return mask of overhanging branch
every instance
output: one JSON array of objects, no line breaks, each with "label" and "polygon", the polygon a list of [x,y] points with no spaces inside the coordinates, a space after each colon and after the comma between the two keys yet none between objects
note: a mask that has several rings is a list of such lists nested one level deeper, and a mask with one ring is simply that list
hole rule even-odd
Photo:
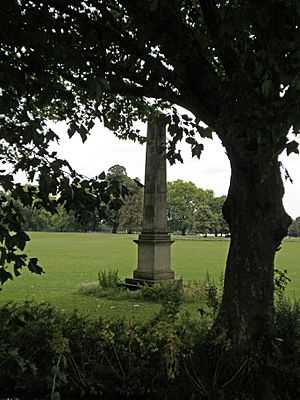
[{"label": "overhanging branch", "polygon": [[214,43],[225,71],[229,76],[229,77],[240,68],[239,62],[236,54],[232,47],[231,39],[229,35],[221,33],[222,20],[217,8],[214,0],[199,0],[201,7],[205,23]]}]

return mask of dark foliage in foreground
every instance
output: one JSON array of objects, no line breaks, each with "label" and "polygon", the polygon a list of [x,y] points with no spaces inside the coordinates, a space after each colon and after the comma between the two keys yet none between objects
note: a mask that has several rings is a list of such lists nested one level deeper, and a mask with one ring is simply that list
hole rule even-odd
[{"label": "dark foliage in foreground", "polygon": [[37,398],[67,399],[85,395],[89,398],[127,398],[172,399],[199,399],[276,400],[300,398],[300,309],[298,303],[291,303],[281,295],[278,300],[274,338],[270,343],[260,343],[256,351],[243,357],[235,357],[231,350],[231,344],[224,332],[213,336],[210,329],[211,321],[204,316],[200,321],[191,320],[188,316],[176,317],[176,306],[164,305],[168,312],[161,312],[152,320],[146,323],[128,323],[123,320],[106,321],[102,320],[89,320],[76,314],[69,316],[62,314],[46,304],[35,304],[26,302],[22,305],[8,304],[0,309],[0,322],[2,329],[0,341],[0,394],[10,396],[30,396]]}]

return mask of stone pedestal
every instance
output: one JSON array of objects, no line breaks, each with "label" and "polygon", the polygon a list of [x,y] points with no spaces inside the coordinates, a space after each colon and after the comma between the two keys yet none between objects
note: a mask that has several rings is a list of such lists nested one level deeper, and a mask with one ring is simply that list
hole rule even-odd
[{"label": "stone pedestal", "polygon": [[148,123],[147,136],[146,162],[145,175],[144,198],[144,208],[143,215],[142,232],[136,242],[138,246],[138,263],[137,268],[133,274],[133,278],[126,279],[126,283],[131,284],[136,284],[151,283],[170,281],[174,280],[174,273],[171,269],[171,264],[170,247],[173,242],[170,237],[167,227],[167,190],[165,150],[166,138],[166,128],[164,116],[161,116]]},{"label": "stone pedestal", "polygon": [[170,254],[170,247],[173,242],[168,234],[156,234],[152,235],[146,234],[141,234],[136,242],[138,245],[138,265],[136,270],[134,271],[133,276],[136,279],[155,281],[168,281],[174,279],[174,272],[170,268],[170,263],[171,259]]}]

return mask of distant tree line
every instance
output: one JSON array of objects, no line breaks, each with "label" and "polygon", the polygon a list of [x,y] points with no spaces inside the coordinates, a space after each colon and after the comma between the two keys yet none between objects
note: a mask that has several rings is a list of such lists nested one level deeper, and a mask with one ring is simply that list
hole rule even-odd
[{"label": "distant tree line", "polygon": [[123,205],[119,209],[107,207],[105,213],[100,216],[96,210],[84,220],[79,221],[76,217],[73,211],[67,212],[64,207],[58,207],[56,213],[52,214],[41,207],[31,206],[24,206],[21,202],[17,202],[17,207],[22,210],[23,224],[23,228],[28,231],[56,231],[60,232],[95,231],[110,231],[114,233],[119,229],[123,229],[129,232],[141,229],[142,215],[143,189],[138,179],[131,179],[127,174],[125,168],[119,165],[115,165],[108,170],[105,179],[114,184],[111,187],[119,186],[120,192],[122,187],[126,187],[128,193],[123,196]]},{"label": "distant tree line", "polygon": [[288,233],[289,237],[300,237],[300,217],[297,217],[292,223],[289,227]]},{"label": "distant tree line", "polygon": [[[78,222],[73,212],[67,212],[63,207],[59,207],[57,213],[53,214],[42,208],[30,207],[24,207],[20,202],[17,207],[22,208],[24,230],[29,231],[57,231],[64,232],[81,231],[85,232],[90,231],[109,231],[115,233],[119,230],[126,231],[127,233],[140,232],[142,225],[143,201],[143,187],[137,178],[133,179],[128,176],[125,168],[120,165],[114,165],[108,171],[106,175],[106,179],[128,189],[128,194],[123,197],[123,204],[118,210],[107,208],[105,215],[100,217],[96,210],[87,220]],[[205,236],[209,234],[219,235],[225,235],[229,233],[228,226],[222,216],[222,206],[226,196],[215,197],[213,190],[204,190],[197,187],[194,183],[181,180],[177,180],[172,182],[168,182],[168,218],[170,231],[174,233],[179,233],[183,235],[190,233],[201,234]]]},{"label": "distant tree line", "polygon": [[[68,213],[63,207],[59,207],[58,212],[53,215],[43,208],[25,207],[19,202],[18,207],[22,209],[24,229],[28,231],[46,231],[73,232],[102,231],[115,233],[120,230],[129,233],[139,232],[142,227],[143,199],[143,187],[138,178],[133,179],[128,176],[125,167],[118,165],[114,165],[107,171],[106,178],[111,182],[116,181],[118,185],[127,187],[129,192],[123,199],[123,204],[118,211],[107,208],[105,216],[100,217],[96,210],[87,221],[79,222],[72,211]],[[226,196],[215,196],[213,190],[206,190],[197,187],[194,183],[181,180],[168,182],[167,190],[168,215],[169,228],[171,232],[183,235],[189,234],[214,235],[229,235],[229,228],[222,214],[222,209]],[[288,233],[289,237],[300,237],[300,217],[297,217],[290,226]]]}]

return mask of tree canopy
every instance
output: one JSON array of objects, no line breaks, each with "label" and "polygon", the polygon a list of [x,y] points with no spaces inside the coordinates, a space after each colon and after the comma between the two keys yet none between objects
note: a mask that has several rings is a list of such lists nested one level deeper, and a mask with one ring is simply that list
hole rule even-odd
[{"label": "tree canopy", "polygon": [[289,228],[288,233],[290,237],[300,237],[300,217],[297,217],[292,223]]},{"label": "tree canopy", "polygon": [[[200,189],[193,182],[186,182],[179,179],[179,180],[168,182],[167,189],[168,213],[168,221],[171,232],[180,231],[183,236],[188,232],[194,232],[206,234],[211,233],[217,234],[220,233],[224,233],[221,224],[226,225],[226,223],[222,217],[222,206],[226,197],[218,198],[214,197],[213,191]],[[219,204],[219,209],[214,205]],[[201,218],[202,223],[199,222]]]},{"label": "tree canopy", "polygon": [[[274,316],[273,297],[273,269],[275,252],[286,233],[290,220],[282,206],[283,188],[278,157],[282,151],[298,152],[297,141],[288,139],[289,130],[299,135],[300,121],[300,81],[299,76],[300,54],[300,6],[298,0],[272,0],[265,2],[254,0],[149,0],[145,2],[121,0],[13,0],[3,4],[1,10],[0,46],[1,160],[13,164],[13,172],[24,169],[31,180],[36,176],[40,185],[39,201],[50,209],[49,194],[57,196],[69,208],[77,206],[79,214],[88,209],[81,204],[86,203],[92,207],[111,198],[105,194],[106,183],[84,180],[79,184],[78,178],[67,163],[48,150],[48,144],[58,138],[47,125],[46,120],[63,120],[68,123],[70,136],[77,133],[85,140],[97,117],[122,138],[139,138],[131,124],[138,119],[144,120],[163,110],[169,127],[170,139],[167,154],[171,161],[182,158],[175,148],[176,142],[185,138],[192,148],[192,154],[199,156],[202,150],[201,137],[210,137],[213,130],[217,133],[226,149],[232,168],[230,189],[223,209],[232,237],[225,276],[224,294],[218,319],[227,329],[234,343],[241,348],[248,348],[262,335],[270,335]],[[18,230],[17,217],[2,200],[2,225],[9,228],[1,231],[3,267],[16,243],[21,248],[27,239]],[[13,185],[10,173],[1,173],[1,183],[4,189],[12,191],[14,197],[31,203],[32,195]],[[180,115],[174,105],[188,109],[194,116]],[[7,230],[17,231],[17,238],[11,239]],[[88,197],[87,187],[92,187],[94,196]],[[7,211],[14,222],[5,220]]]}]

